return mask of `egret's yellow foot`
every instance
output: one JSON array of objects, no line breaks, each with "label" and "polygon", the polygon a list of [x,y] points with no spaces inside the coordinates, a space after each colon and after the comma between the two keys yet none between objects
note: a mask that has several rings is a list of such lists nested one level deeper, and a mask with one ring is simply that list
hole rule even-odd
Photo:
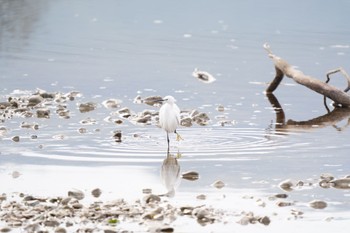
[{"label": "egret's yellow foot", "polygon": [[178,133],[175,134],[177,135],[176,138],[177,141],[184,140]]},{"label": "egret's yellow foot", "polygon": [[178,159],[180,159],[182,156],[183,155],[179,152],[177,152],[176,157]]}]

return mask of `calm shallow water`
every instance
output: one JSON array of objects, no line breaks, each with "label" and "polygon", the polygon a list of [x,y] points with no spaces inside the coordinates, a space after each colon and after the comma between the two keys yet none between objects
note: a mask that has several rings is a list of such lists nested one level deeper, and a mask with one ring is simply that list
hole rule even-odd
[{"label": "calm shallow water", "polygon": [[[166,192],[159,175],[166,152],[165,133],[153,125],[135,125],[126,121],[120,126],[104,120],[114,112],[100,105],[105,99],[116,98],[123,100],[122,106],[137,112],[147,109],[157,110],[157,108],[132,103],[135,96],[174,95],[181,109],[197,109],[210,115],[210,125],[178,129],[185,141],[172,143],[171,151],[182,155],[178,161],[182,171],[195,170],[202,176],[197,182],[182,181],[172,201],[184,202],[193,200],[198,193],[211,193],[215,197],[228,196],[226,203],[240,203],[242,196],[251,193],[265,198],[271,194],[282,192],[277,186],[280,181],[287,179],[317,181],[321,173],[330,173],[339,178],[349,174],[349,131],[347,126],[350,113],[346,110],[322,117],[327,114],[322,97],[286,79],[276,92],[275,97],[284,110],[285,121],[281,122],[268,98],[263,94],[266,84],[274,78],[274,67],[261,46],[268,41],[274,52],[308,74],[323,80],[327,71],[340,66],[350,73],[349,59],[350,39],[348,1],[329,2],[307,1],[284,3],[277,1],[258,3],[251,1],[179,1],[107,1],[102,4],[98,1],[26,1],[2,1],[0,9],[0,61],[1,101],[18,93],[33,92],[38,88],[51,92],[81,91],[82,96],[69,103],[71,119],[62,119],[55,115],[48,119],[14,117],[0,125],[11,130],[1,138],[0,164],[1,192],[17,191],[52,195],[65,194],[69,188],[88,190],[100,186],[104,191],[105,198],[128,196],[139,197],[143,188],[151,188],[158,193]],[[350,220],[344,214],[350,207],[348,191],[315,187],[290,193],[292,200],[299,201],[296,207],[307,211],[306,220],[322,222],[325,217],[335,216],[336,222],[329,223],[331,227]],[[218,80],[207,86],[190,75],[196,67],[212,73]],[[323,199],[330,205],[321,213],[305,206],[312,199]],[[98,108],[92,112],[80,113],[76,105],[89,101],[98,103]],[[39,130],[23,129],[18,126],[24,121],[39,123]],[[223,180],[227,186],[221,191],[209,186],[216,180]],[[123,132],[122,143],[114,142],[112,135],[117,128]],[[89,117],[96,119],[96,125],[82,125],[80,121]],[[341,76],[331,81],[343,89],[345,84]],[[18,134],[22,140],[16,144],[10,139]],[[10,174],[15,170],[22,175],[15,180]],[[224,112],[216,111],[218,104],[226,107]],[[231,123],[222,127],[220,122],[223,118]],[[290,119],[306,126],[292,126]],[[81,134],[77,131],[84,126],[88,133]],[[39,137],[35,140],[29,138],[33,134]]]}]

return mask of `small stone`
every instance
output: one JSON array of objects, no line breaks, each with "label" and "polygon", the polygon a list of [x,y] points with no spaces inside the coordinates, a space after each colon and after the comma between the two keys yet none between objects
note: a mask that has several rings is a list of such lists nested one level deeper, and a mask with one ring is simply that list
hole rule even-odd
[{"label": "small stone", "polygon": [[144,188],[146,189],[142,189],[142,193],[145,194],[151,194],[152,193],[152,189],[148,188]]},{"label": "small stone", "polygon": [[47,220],[43,222],[43,225],[49,227],[56,227],[60,225],[60,223],[56,220]]},{"label": "small stone", "polygon": [[260,199],[259,198],[256,202],[257,205],[261,207],[266,207],[266,203],[262,200]]},{"label": "small stone", "polygon": [[199,179],[199,173],[195,171],[190,171],[182,173],[182,178],[187,180],[194,181]]},{"label": "small stone", "polygon": [[220,189],[224,187],[225,185],[225,183],[223,181],[219,180],[217,181],[216,181],[211,185],[214,187],[218,189]]},{"label": "small stone", "polygon": [[30,97],[29,96],[28,102],[28,106],[31,107],[35,106],[42,102],[44,100],[43,97],[42,97],[39,95],[34,95]]},{"label": "small stone", "polygon": [[82,134],[87,133],[87,129],[85,128],[79,128],[78,131],[81,135]]},{"label": "small stone", "polygon": [[121,103],[122,103],[122,101],[118,99],[109,99],[104,101],[103,100],[102,105],[106,108],[119,108]]},{"label": "small stone", "polygon": [[216,110],[219,112],[224,112],[225,109],[223,105],[218,105],[220,106],[217,106]]},{"label": "small stone", "polygon": [[315,209],[323,209],[327,207],[327,203],[323,201],[319,200],[315,200],[313,201],[312,201],[309,203],[310,207],[314,208]]},{"label": "small stone", "polygon": [[339,189],[350,189],[350,178],[344,178],[340,179],[334,180],[330,182],[332,185],[332,187]]},{"label": "small stone", "polygon": [[198,195],[196,198],[199,200],[205,200],[206,199],[206,195],[202,194]]},{"label": "small stone", "polygon": [[102,193],[101,189],[97,188],[93,190],[92,190],[91,194],[96,198],[100,197],[100,196]]},{"label": "small stone", "polygon": [[170,227],[163,227],[161,228],[156,230],[156,232],[161,232],[170,233],[174,232],[174,228]]},{"label": "small stone", "polygon": [[293,190],[292,186],[293,188],[293,182],[289,179],[287,180],[282,181],[279,185],[280,188],[285,191],[291,191]]},{"label": "small stone", "polygon": [[12,136],[12,141],[17,142],[19,142],[20,141],[20,137],[18,136],[14,136],[13,138]]},{"label": "small stone", "polygon": [[192,215],[192,213],[194,209],[193,207],[189,206],[183,206],[185,207],[180,207],[180,210],[183,215]]},{"label": "small stone", "polygon": [[204,126],[208,124],[210,119],[208,115],[205,113],[198,113],[197,115],[193,116],[192,120],[198,124],[199,125]]},{"label": "small stone", "polygon": [[329,182],[333,180],[334,180],[334,176],[328,173],[325,173],[320,175],[320,179],[325,181]]},{"label": "small stone", "polygon": [[106,229],[105,228],[104,233],[117,233],[117,231],[110,229]]},{"label": "small stone", "polygon": [[116,142],[122,142],[122,134],[121,130],[118,130],[114,131],[113,139],[114,138]]},{"label": "small stone", "polygon": [[29,200],[31,201],[28,201],[27,200],[26,205],[34,207],[32,206],[36,206],[40,204],[40,201],[38,200]]},{"label": "small stone", "polygon": [[72,206],[74,209],[82,209],[83,207],[83,205],[79,203],[73,203]]},{"label": "small stone", "polygon": [[133,101],[133,103],[137,104],[141,104],[142,102],[142,97],[139,95],[135,97]]},{"label": "small stone", "polygon": [[8,200],[7,199],[7,195],[4,193],[0,195],[0,202]]},{"label": "small stone", "polygon": [[87,118],[80,121],[80,124],[85,125],[92,125],[97,123],[97,121],[95,119],[88,117]]},{"label": "small stone", "polygon": [[242,217],[237,223],[238,223],[245,226],[246,224],[247,226],[250,222],[250,218],[246,216]]},{"label": "small stone", "polygon": [[148,97],[147,97],[143,99],[143,103],[144,103],[151,106],[155,106],[160,105],[160,104],[163,99],[161,96],[150,96]]},{"label": "small stone", "polygon": [[65,233],[68,231],[66,229],[62,227],[59,227],[55,229],[54,233]]},{"label": "small stone", "polygon": [[258,221],[262,224],[266,226],[270,224],[271,221],[269,217],[265,216],[263,217],[258,219]]},{"label": "small stone", "polygon": [[0,232],[2,233],[6,233],[11,231],[11,228],[5,227],[1,228],[0,227]]},{"label": "small stone", "polygon": [[293,205],[294,204],[290,202],[286,202],[280,201],[275,204],[279,207],[284,207]]},{"label": "small stone", "polygon": [[193,125],[192,122],[192,118],[190,117],[185,117],[183,118],[182,118],[180,123],[182,127],[183,126],[186,127],[191,127]]},{"label": "small stone", "polygon": [[69,191],[68,194],[69,197],[72,197],[78,200],[80,200],[84,199],[85,196],[83,192],[79,190],[75,190],[73,191]]},{"label": "small stone", "polygon": [[158,195],[150,194],[148,195],[147,195],[144,197],[144,201],[147,203],[158,202],[160,202],[161,199]]},{"label": "small stone", "polygon": [[37,118],[50,118],[50,110],[46,108],[39,108],[41,109],[37,109],[36,114]]},{"label": "small stone", "polygon": [[319,182],[319,186],[323,188],[330,188],[332,185],[333,184],[326,180],[322,180]]},{"label": "small stone", "polygon": [[123,108],[118,110],[118,114],[122,117],[125,118],[129,118],[131,115],[131,110],[125,107]]},{"label": "small stone", "polygon": [[278,198],[284,199],[288,197],[288,195],[286,194],[276,194],[275,197]]},{"label": "small stone", "polygon": [[62,199],[60,203],[62,205],[68,205],[68,203],[73,199],[70,197],[65,197],[67,198]]},{"label": "small stone", "polygon": [[96,103],[90,102],[86,102],[88,103],[81,103],[79,106],[79,110],[82,114],[83,113],[89,112],[95,110],[97,106]]},{"label": "small stone", "polygon": [[120,119],[117,119],[113,121],[115,122],[113,123],[118,124],[122,124],[124,122]]},{"label": "small stone", "polygon": [[13,176],[11,177],[15,179],[19,177],[20,177],[21,173],[17,171],[13,171],[11,175]]}]

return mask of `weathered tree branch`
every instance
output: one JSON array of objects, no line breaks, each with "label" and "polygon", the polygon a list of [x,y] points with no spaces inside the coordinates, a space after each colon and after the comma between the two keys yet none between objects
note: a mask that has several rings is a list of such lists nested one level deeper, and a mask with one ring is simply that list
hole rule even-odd
[{"label": "weathered tree branch", "polygon": [[[269,57],[273,60],[275,67],[276,71],[276,75],[274,79],[270,84],[266,90],[266,93],[272,93],[278,86],[282,80],[284,76],[286,76],[292,79],[297,83],[303,85],[312,90],[334,101],[336,105],[339,105],[343,107],[350,107],[350,96],[346,93],[350,88],[350,77],[342,68],[330,71],[327,75],[327,81],[323,82],[310,76],[306,75],[302,72],[294,68],[284,60],[277,56],[272,53],[268,44],[264,44],[264,48],[268,53]],[[329,80],[329,75],[337,72],[341,72],[347,79],[348,83],[348,87],[343,91],[335,87],[328,84]]]}]

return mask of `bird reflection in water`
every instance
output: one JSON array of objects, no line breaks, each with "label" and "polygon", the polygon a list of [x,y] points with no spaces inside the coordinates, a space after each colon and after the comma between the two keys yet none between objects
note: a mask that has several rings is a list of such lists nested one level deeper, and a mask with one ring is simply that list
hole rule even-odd
[{"label": "bird reflection in water", "polygon": [[180,158],[180,152],[176,155],[171,154],[168,152],[165,159],[163,161],[161,168],[160,174],[162,182],[165,187],[167,191],[168,192],[164,194],[161,196],[174,197],[175,195],[175,190],[177,189],[181,182],[180,169],[181,171],[180,165],[178,161],[179,156]]}]

